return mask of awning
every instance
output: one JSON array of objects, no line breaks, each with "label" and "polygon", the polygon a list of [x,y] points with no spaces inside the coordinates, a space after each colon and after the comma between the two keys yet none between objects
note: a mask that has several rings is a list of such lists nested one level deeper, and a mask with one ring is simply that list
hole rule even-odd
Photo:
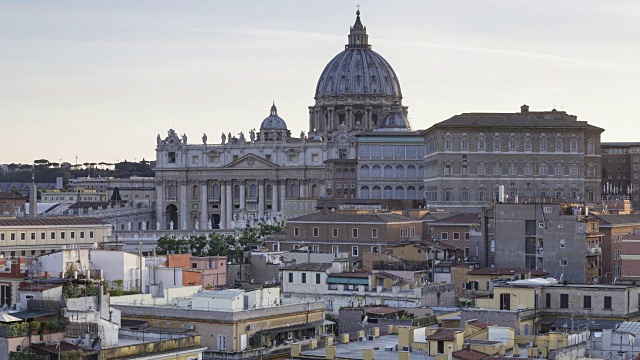
[{"label": "awning", "polygon": [[13,316],[22,319],[31,319],[39,317],[53,315],[57,314],[57,312],[55,311],[43,311],[27,310],[23,310],[25,311],[20,311],[11,313],[9,314]]},{"label": "awning", "polygon": [[340,284],[351,284],[364,285],[368,285],[369,283],[369,279],[367,278],[361,278],[341,277],[329,276],[327,279],[327,283]]},{"label": "awning", "polygon": [[267,330],[267,332],[274,336],[280,333],[289,332],[299,330],[312,329],[324,325],[324,321],[315,321],[317,322],[312,322],[308,323],[283,327],[272,329]]}]

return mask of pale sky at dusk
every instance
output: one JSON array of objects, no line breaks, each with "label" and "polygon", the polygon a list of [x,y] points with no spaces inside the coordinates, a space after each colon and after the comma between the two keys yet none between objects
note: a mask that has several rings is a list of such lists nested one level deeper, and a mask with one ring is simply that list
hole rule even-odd
[{"label": "pale sky at dusk", "polygon": [[[317,78],[330,59],[344,49],[358,1],[333,0],[313,1],[274,0],[268,1],[56,1],[0,0],[0,140],[3,144],[0,163],[30,163],[35,159],[90,162],[155,159],[156,134],[164,136],[170,127],[189,136],[189,141],[197,144],[205,131],[211,143],[220,143],[220,134],[258,128],[268,113],[273,99],[295,137],[308,127],[308,106],[312,104]],[[602,141],[640,141],[640,131],[633,114],[640,99],[640,1],[480,1],[396,1],[360,0],[362,16],[373,50],[385,57],[397,72],[413,129],[423,129],[462,112],[516,112],[524,102],[534,110],[562,109],[606,130]]]}]

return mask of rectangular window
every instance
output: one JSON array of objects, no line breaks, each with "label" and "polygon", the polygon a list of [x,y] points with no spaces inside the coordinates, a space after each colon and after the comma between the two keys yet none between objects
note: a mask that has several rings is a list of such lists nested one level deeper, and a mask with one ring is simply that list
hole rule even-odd
[{"label": "rectangular window", "polygon": [[288,281],[289,283],[293,283],[293,279],[294,275],[293,272],[289,272],[288,275]]},{"label": "rectangular window", "polygon": [[199,156],[195,155],[193,156],[192,157],[192,164],[198,164],[199,162]]},{"label": "rectangular window", "polygon": [[299,229],[298,227],[294,227],[294,237],[299,237]]},{"label": "rectangular window", "polygon": [[313,245],[312,251],[315,253],[319,253],[320,252],[319,249],[319,245]]},{"label": "rectangular window", "polygon": [[453,240],[460,240],[460,233],[458,232],[453,232],[452,237]]},{"label": "rectangular window", "polygon": [[583,296],[583,308],[586,309],[591,309],[591,296]]},{"label": "rectangular window", "polygon": [[469,232],[465,232],[464,236],[465,240],[468,240],[466,241],[470,240],[470,236]]},{"label": "rectangular window", "polygon": [[224,335],[219,335],[217,336],[218,350],[226,350],[226,336]]},{"label": "rectangular window", "polygon": [[372,231],[372,238],[378,238],[378,230],[377,228],[373,228]]},{"label": "rectangular window", "polygon": [[358,247],[356,246],[352,246],[352,255],[353,257],[357,257],[358,255]]},{"label": "rectangular window", "polygon": [[611,310],[612,308],[612,300],[611,296],[605,296],[604,299],[604,309],[607,310]]},{"label": "rectangular window", "polygon": [[313,237],[319,237],[319,229],[318,227],[314,227],[313,230]]},{"label": "rectangular window", "polygon": [[306,273],[302,273],[301,276],[301,283],[306,284],[306,275],[307,275]]},{"label": "rectangular window", "polygon": [[81,231],[80,234],[80,239],[84,239],[85,237],[85,235],[84,231]]},{"label": "rectangular window", "polygon": [[352,238],[358,238],[358,230],[357,228],[353,228],[352,231]]},{"label": "rectangular window", "polygon": [[525,220],[525,235],[535,235],[536,233],[536,221],[534,220]]},{"label": "rectangular window", "polygon": [[65,240],[66,238],[66,234],[64,231],[60,233],[60,238],[61,240]]},{"label": "rectangular window", "polygon": [[311,155],[312,159],[312,162],[318,162],[318,154],[313,154]]},{"label": "rectangular window", "polygon": [[441,235],[441,240],[448,240],[448,232],[442,232]]},{"label": "rectangular window", "polygon": [[337,245],[332,245],[332,252],[333,254],[337,254],[339,251],[339,246]]},{"label": "rectangular window", "polygon": [[50,240],[55,240],[56,238],[56,234],[55,232],[51,232],[50,235]]},{"label": "rectangular window", "polygon": [[332,236],[334,237],[338,237],[338,228],[333,228],[332,231]]},{"label": "rectangular window", "polygon": [[94,233],[95,232],[91,231],[89,233],[89,239],[93,239],[94,237]]},{"label": "rectangular window", "polygon": [[567,309],[568,309],[569,305],[569,295],[567,294],[560,294],[560,308]]},{"label": "rectangular window", "polygon": [[35,241],[36,239],[36,234],[35,232],[31,232],[30,235],[30,240]]},{"label": "rectangular window", "polygon": [[40,235],[40,239],[42,240],[46,240],[46,234],[45,232],[41,232]]},{"label": "rectangular window", "polygon": [[75,239],[75,232],[73,231],[70,232],[70,237],[71,239]]},{"label": "rectangular window", "polygon": [[175,163],[176,161],[176,153],[174,152],[168,152],[168,163]]},{"label": "rectangular window", "polygon": [[551,294],[547,293],[546,295],[545,293],[545,307],[547,308],[551,308]]},{"label": "rectangular window", "polygon": [[530,152],[532,149],[532,144],[531,139],[525,139],[524,145],[524,149],[526,152]]},{"label": "rectangular window", "polygon": [[321,282],[321,275],[318,273],[316,273],[315,276],[315,282],[316,284],[320,284]]},{"label": "rectangular window", "polygon": [[26,241],[26,233],[22,232],[21,234],[20,232],[20,240],[22,241]]}]

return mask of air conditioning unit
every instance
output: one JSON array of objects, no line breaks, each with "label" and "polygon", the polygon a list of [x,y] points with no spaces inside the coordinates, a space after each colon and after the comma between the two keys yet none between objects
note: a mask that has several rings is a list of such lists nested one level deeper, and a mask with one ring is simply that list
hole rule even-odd
[{"label": "air conditioning unit", "polygon": [[402,349],[402,351],[409,352],[411,351],[411,347],[409,346],[403,346]]},{"label": "air conditioning unit", "polygon": [[367,339],[370,341],[376,340],[374,339],[376,338],[372,335],[368,335]]},{"label": "air conditioning unit", "polygon": [[362,342],[366,341],[366,337],[364,336],[359,336],[358,339],[358,341]]},{"label": "air conditioning unit", "polygon": [[394,351],[394,346],[386,346],[385,349],[385,351],[389,351],[390,352]]},{"label": "air conditioning unit", "polygon": [[195,324],[191,323],[188,323],[187,325],[187,329],[190,330],[194,330],[195,328]]},{"label": "air conditioning unit", "polygon": [[542,222],[539,223],[539,228],[542,229],[544,228],[544,223]]},{"label": "air conditioning unit", "polygon": [[558,228],[561,229],[563,228],[563,224],[558,224]]}]

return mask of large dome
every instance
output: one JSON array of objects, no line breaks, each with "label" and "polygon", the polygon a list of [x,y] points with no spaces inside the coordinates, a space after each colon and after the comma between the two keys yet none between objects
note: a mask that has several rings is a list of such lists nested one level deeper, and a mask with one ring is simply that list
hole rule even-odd
[{"label": "large dome", "polygon": [[270,115],[262,121],[260,128],[261,131],[268,130],[288,130],[287,126],[285,122],[282,118],[277,115],[277,109],[274,102],[271,108]]},{"label": "large dome", "polygon": [[345,46],[345,50],[334,57],[325,67],[319,79],[316,90],[315,97],[336,96],[347,94],[376,94],[401,98],[400,84],[392,67],[381,55],[373,51],[368,43],[368,36],[366,32],[366,27],[362,26],[358,10],[356,21],[349,34],[349,43]]}]

